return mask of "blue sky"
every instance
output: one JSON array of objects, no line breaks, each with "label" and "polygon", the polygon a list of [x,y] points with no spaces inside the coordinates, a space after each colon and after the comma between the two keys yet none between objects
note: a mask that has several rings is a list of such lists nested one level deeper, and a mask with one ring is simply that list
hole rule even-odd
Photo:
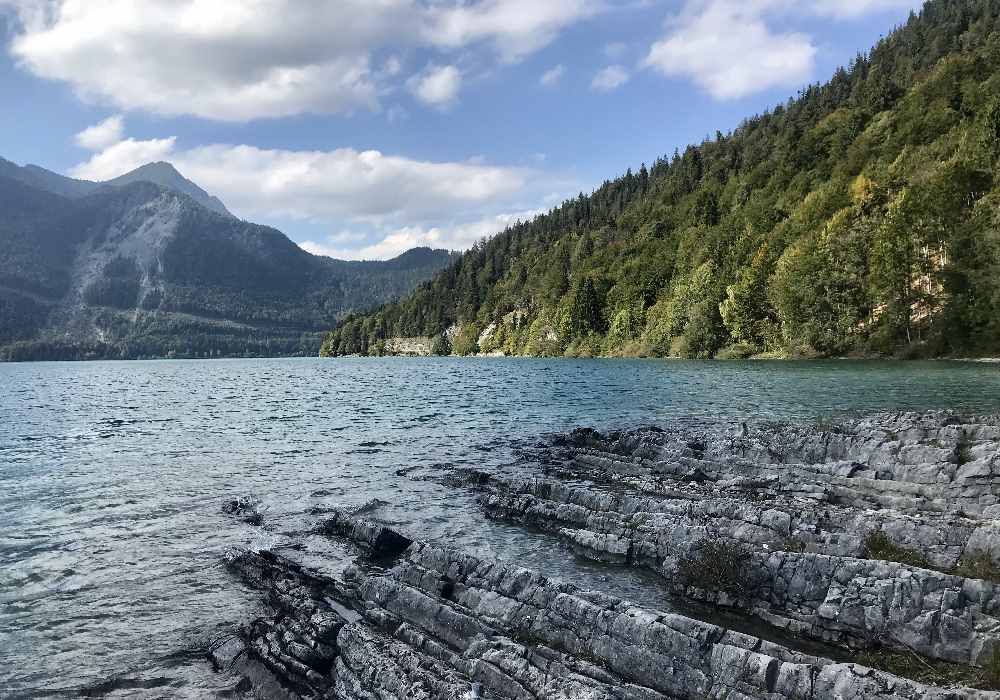
[{"label": "blue sky", "polygon": [[348,0],[312,3],[299,0],[0,0],[0,35],[6,48],[0,60],[0,156],[88,179],[106,180],[151,160],[168,160],[243,218],[276,226],[311,252],[346,258],[387,258],[416,245],[462,249],[518,218],[529,217],[644,162],[738,125],[743,118],[782,102],[806,84],[824,79],[901,22],[921,3],[916,0]]}]

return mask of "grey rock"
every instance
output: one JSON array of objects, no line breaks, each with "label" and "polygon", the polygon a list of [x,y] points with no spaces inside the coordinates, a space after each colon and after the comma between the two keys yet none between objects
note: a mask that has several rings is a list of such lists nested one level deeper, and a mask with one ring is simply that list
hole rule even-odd
[{"label": "grey rock", "polygon": [[[918,651],[930,657],[978,665],[1000,640],[1000,599],[996,586],[946,574],[963,559],[983,553],[1000,563],[1000,524],[982,514],[1000,495],[1000,487],[982,479],[982,464],[992,464],[1000,451],[995,418],[964,419],[948,414],[880,414],[823,429],[783,425],[642,429],[615,433],[575,432],[544,445],[538,463],[566,465],[559,471],[528,476],[492,475],[472,486],[483,491],[479,502],[489,515],[559,534],[575,552],[605,562],[644,566],[665,576],[677,592],[706,602],[748,610],[768,622],[801,635],[855,649],[880,644]],[[704,581],[692,586],[678,579],[679,564],[695,555],[702,541],[722,541],[756,550],[743,576],[757,584],[737,597]],[[937,570],[866,559],[865,541],[878,531],[899,547],[922,557]],[[976,461],[959,466],[960,455],[975,455]],[[696,481],[686,478],[694,468],[706,477]]]},{"label": "grey rock", "polygon": [[[337,615],[323,600],[346,593],[341,581],[304,570],[293,562],[270,553],[247,554],[233,565],[264,592],[273,613],[247,625],[242,632],[256,692],[266,685],[259,672],[263,667],[288,696],[353,699],[424,698],[470,698],[474,683],[483,698],[596,698],[611,700],[721,699],[904,698],[996,699],[1000,694],[957,688],[945,691],[855,664],[837,663],[687,617],[646,609],[598,591],[586,591],[530,570],[413,540],[388,570],[362,564],[357,573],[361,584],[339,601],[364,617],[340,624],[335,645],[324,645],[319,636],[334,628]],[[338,522],[337,533],[370,551],[384,535],[385,527],[344,517]]]}]

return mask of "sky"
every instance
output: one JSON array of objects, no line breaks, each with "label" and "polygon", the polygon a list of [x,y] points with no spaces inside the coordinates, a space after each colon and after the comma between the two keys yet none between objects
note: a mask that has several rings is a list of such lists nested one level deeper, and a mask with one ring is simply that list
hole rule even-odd
[{"label": "sky", "polygon": [[743,119],[782,103],[810,83],[825,80],[920,8],[917,0],[82,0],[0,0],[0,157],[91,180],[107,180],[150,161],[168,161],[244,219],[277,227],[309,252],[346,259],[386,259],[419,245],[460,250],[520,219],[527,219],[632,168],[739,125]]}]

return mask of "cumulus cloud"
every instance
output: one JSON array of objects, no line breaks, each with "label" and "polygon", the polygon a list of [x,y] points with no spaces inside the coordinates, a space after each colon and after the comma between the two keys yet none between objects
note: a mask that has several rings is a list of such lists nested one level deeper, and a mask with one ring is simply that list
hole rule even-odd
[{"label": "cumulus cloud", "polygon": [[562,64],[558,64],[543,73],[539,80],[539,81],[542,86],[549,87],[556,85],[560,82],[565,73],[565,69]]},{"label": "cumulus cloud", "polygon": [[69,82],[86,99],[106,99],[126,109],[143,109],[163,115],[191,114],[221,120],[241,120],[256,117],[277,117],[306,112],[341,112],[374,107],[377,93],[369,65],[369,49],[391,39],[400,18],[412,9],[408,0],[345,0],[335,3],[303,3],[290,0],[266,0],[254,4],[191,0],[149,0],[140,4],[125,0],[61,0],[38,9],[38,5],[20,5],[22,29],[11,42],[11,51],[20,64],[38,76]]},{"label": "cumulus cloud", "polygon": [[445,52],[483,43],[504,61],[516,61],[550,43],[564,28],[601,10],[600,0],[483,0],[471,3],[460,0],[343,0],[315,3],[292,0],[259,0],[253,3],[185,0],[25,0],[12,4],[19,20],[9,50],[21,66],[39,77],[70,83],[82,98],[169,116],[192,115],[211,119],[237,121],[312,113],[340,113],[379,109],[379,95],[389,88],[401,65],[392,57],[373,69],[375,52],[419,47]]},{"label": "cumulus cloud", "polygon": [[431,44],[443,47],[457,48],[481,41],[490,41],[505,62],[515,62],[549,44],[566,27],[600,12],[605,6],[601,0],[494,0],[482,0],[476,3],[456,2],[437,3],[428,7],[424,35]]},{"label": "cumulus cloud", "polygon": [[101,150],[122,140],[124,131],[124,121],[122,115],[114,115],[102,121],[81,131],[75,135],[75,140],[78,145],[88,150]]},{"label": "cumulus cloud", "polygon": [[325,151],[267,150],[248,145],[213,144],[184,150],[176,148],[174,137],[141,141],[128,138],[105,149],[72,170],[72,176],[94,180],[107,180],[153,160],[170,160],[182,173],[225,202],[234,211],[247,218],[321,220],[340,219],[375,224],[425,222],[448,212],[464,212],[496,207],[523,189],[531,173],[526,169],[467,162],[434,162],[347,148]]},{"label": "cumulus cloud", "polygon": [[299,247],[315,255],[321,255],[343,259],[347,259],[341,252],[356,249],[367,241],[368,236],[360,232],[347,230],[326,236],[322,242],[307,240],[298,243]]},{"label": "cumulus cloud", "polygon": [[689,78],[716,99],[735,99],[773,87],[798,85],[808,80],[813,70],[816,49],[809,37],[798,32],[775,32],[766,24],[764,14],[769,10],[779,9],[785,4],[776,0],[692,0],[679,17],[669,22],[667,35],[653,44],[643,64],[671,77]]},{"label": "cumulus cloud", "polygon": [[299,244],[303,249],[314,254],[338,258],[359,260],[392,258],[407,250],[420,246],[453,250],[467,249],[480,240],[500,232],[518,221],[527,221],[542,213],[541,208],[486,216],[469,222],[430,227],[407,226],[381,232],[375,235],[375,241],[363,246],[345,245],[369,238],[369,236],[344,232],[327,237],[323,242],[306,241]]},{"label": "cumulus cloud", "polygon": [[591,84],[592,89],[605,92],[613,90],[625,84],[629,79],[629,74],[621,65],[611,65],[600,70],[593,78]]},{"label": "cumulus cloud", "polygon": [[428,105],[439,108],[446,108],[452,105],[456,101],[462,82],[462,73],[454,66],[449,65],[445,66],[430,65],[421,73],[411,77],[407,84],[410,91],[417,99]]},{"label": "cumulus cloud", "polygon": [[118,141],[106,147],[86,161],[71,170],[71,175],[78,178],[99,181],[109,180],[147,163],[165,160],[173,154],[175,143],[175,137],[161,139],[137,140],[130,138]]}]

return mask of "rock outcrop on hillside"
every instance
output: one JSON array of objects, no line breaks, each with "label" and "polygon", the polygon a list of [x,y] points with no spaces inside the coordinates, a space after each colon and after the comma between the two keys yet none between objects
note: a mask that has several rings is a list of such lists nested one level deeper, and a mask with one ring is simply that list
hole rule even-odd
[{"label": "rock outcrop on hillside", "polygon": [[[938,415],[880,415],[827,427],[759,426],[647,428],[604,435],[587,429],[554,438],[530,453],[520,477],[462,469],[448,476],[450,483],[481,490],[481,505],[489,515],[559,534],[574,552],[615,565],[649,567],[679,595],[748,613],[788,633],[837,647],[907,655],[930,668],[931,662],[969,671],[963,678],[990,685],[1000,668],[1000,586],[981,578],[996,572],[993,469],[1000,469],[1000,421]],[[644,608],[601,591],[585,590],[527,569],[418,540],[358,515],[335,513],[318,531],[357,547],[357,562],[340,576],[325,575],[272,552],[246,552],[232,560],[236,571],[265,594],[267,611],[211,652],[216,664],[243,677],[241,688],[270,696],[360,698],[768,698],[1000,698],[1000,693],[961,687],[940,688],[854,663],[839,662],[700,619]]]}]

